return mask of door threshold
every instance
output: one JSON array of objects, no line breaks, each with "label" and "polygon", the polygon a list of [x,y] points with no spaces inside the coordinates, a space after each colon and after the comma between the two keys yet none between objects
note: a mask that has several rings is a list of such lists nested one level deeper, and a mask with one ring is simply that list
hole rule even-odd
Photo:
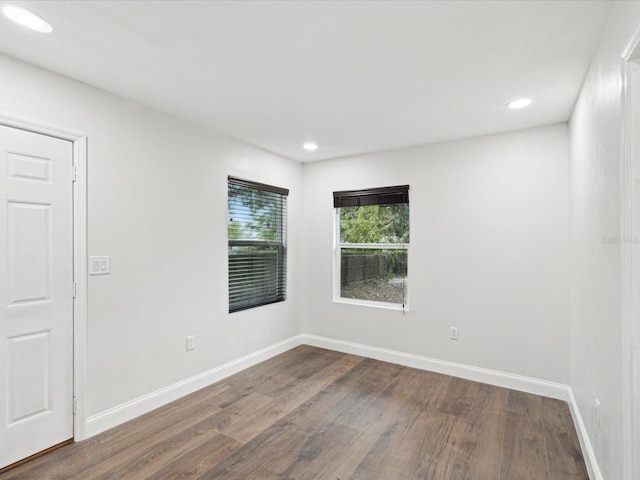
[{"label": "door threshold", "polygon": [[0,474],[4,473],[8,471],[26,463],[27,462],[39,457],[47,454],[53,451],[68,445],[74,443],[74,439],[72,438],[55,445],[35,454],[4,467],[0,468]]}]

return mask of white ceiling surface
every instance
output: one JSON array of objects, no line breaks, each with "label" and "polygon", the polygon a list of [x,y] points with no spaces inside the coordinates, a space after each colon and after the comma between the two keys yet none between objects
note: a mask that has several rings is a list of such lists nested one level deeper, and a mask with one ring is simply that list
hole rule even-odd
[{"label": "white ceiling surface", "polygon": [[[611,1],[348,1],[239,2],[212,1],[11,1],[38,13],[55,27],[49,36],[31,32],[0,18],[0,52],[101,88],[267,150],[300,161],[326,159],[514,130],[568,120],[612,3]],[[508,100],[528,95],[534,100],[530,108],[513,112],[504,107]],[[312,154],[301,149],[303,141],[318,141],[319,149]]]}]

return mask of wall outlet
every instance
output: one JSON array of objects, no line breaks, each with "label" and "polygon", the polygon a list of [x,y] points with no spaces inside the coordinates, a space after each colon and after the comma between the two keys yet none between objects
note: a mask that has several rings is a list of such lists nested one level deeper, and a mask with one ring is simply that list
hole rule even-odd
[{"label": "wall outlet", "polygon": [[601,418],[600,401],[596,398],[594,401],[594,422],[597,427],[601,427]]},{"label": "wall outlet", "polygon": [[195,348],[195,336],[189,336],[187,337],[186,338],[186,349],[187,351],[192,350]]},{"label": "wall outlet", "polygon": [[450,327],[450,339],[453,340],[457,340],[459,339],[458,328],[459,327]]}]

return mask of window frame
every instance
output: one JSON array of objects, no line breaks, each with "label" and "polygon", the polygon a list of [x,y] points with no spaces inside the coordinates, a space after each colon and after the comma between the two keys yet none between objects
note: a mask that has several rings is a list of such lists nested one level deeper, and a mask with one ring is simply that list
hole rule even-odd
[{"label": "window frame", "polygon": [[[353,243],[341,241],[341,208],[346,208],[374,204],[366,201],[359,203],[352,203],[350,200],[347,205],[341,206],[334,206],[334,256],[333,301],[336,303],[348,304],[387,309],[405,312],[410,311],[410,289],[408,281],[404,295],[404,304],[361,299],[342,297],[341,292],[342,249],[400,250],[405,251],[407,256],[406,264],[407,272],[404,278],[409,279],[410,273],[410,242],[406,243]],[[354,197],[362,193],[374,192],[374,195],[381,191],[392,191],[397,187],[386,187],[379,189],[362,190],[350,192],[334,192],[334,198],[338,195],[343,194]],[[409,205],[407,193],[407,202],[394,202],[396,203],[405,203]],[[409,206],[409,217],[411,211]],[[383,205],[386,203],[379,203]]]},{"label": "window frame", "polygon": [[[283,188],[252,181],[231,176],[227,177],[227,261],[228,313],[233,313],[258,307],[286,301],[287,273],[287,234],[288,198],[289,190]],[[275,247],[277,252],[276,276],[275,281],[276,295],[274,299],[263,300],[233,308],[231,302],[230,251],[232,247]],[[280,221],[277,230],[279,240],[264,240],[260,239],[238,240],[229,238],[230,198],[229,189],[232,184],[244,188],[248,188],[281,196],[280,206],[281,210],[277,216]]]}]

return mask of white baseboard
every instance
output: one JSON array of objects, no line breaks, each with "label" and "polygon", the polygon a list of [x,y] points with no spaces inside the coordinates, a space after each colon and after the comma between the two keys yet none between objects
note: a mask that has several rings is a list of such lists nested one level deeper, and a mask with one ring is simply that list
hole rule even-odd
[{"label": "white baseboard", "polygon": [[92,416],[88,418],[86,426],[86,438],[90,437],[123,423],[221,380],[227,377],[295,347],[302,343],[301,336],[298,335],[252,353],[166,387],[137,398]]},{"label": "white baseboard", "polygon": [[585,462],[588,472],[590,480],[605,480],[599,468],[594,451],[581,414],[576,401],[575,397],[571,388],[569,388],[569,406]]},{"label": "white baseboard", "polygon": [[357,355],[419,369],[426,370],[502,387],[562,400],[569,401],[569,389],[567,385],[491,370],[397,351],[312,335],[302,334],[302,343],[319,347]]}]

